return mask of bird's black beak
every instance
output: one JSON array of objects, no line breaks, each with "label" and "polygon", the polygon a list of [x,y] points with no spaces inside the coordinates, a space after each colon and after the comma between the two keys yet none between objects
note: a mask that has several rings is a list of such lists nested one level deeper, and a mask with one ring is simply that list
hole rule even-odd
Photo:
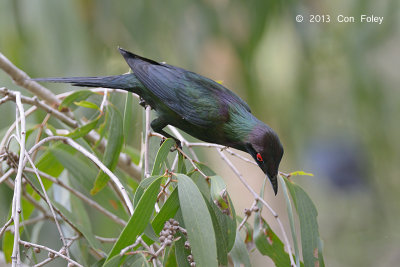
[{"label": "bird's black beak", "polygon": [[275,195],[277,195],[278,190],[278,186],[277,175],[273,176],[267,175],[270,181],[274,191]]}]

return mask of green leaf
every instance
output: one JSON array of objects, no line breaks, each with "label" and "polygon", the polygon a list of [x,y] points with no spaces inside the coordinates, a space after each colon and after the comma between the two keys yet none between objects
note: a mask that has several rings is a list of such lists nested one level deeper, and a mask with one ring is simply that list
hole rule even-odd
[{"label": "green leaf", "polygon": [[113,257],[120,253],[121,250],[131,244],[134,243],[137,238],[145,229],[149,222],[151,216],[153,212],[159,190],[160,185],[163,177],[159,177],[150,185],[141,197],[138,204],[135,209],[133,214],[117,240],[107,258],[106,263]]},{"label": "green leaf", "polygon": [[167,247],[165,251],[164,261],[163,262],[163,266],[168,267],[174,267],[179,266],[175,255],[175,244],[171,244],[173,245],[171,247]]},{"label": "green leaf", "polygon": [[296,232],[292,206],[289,195],[288,190],[284,181],[281,175],[278,175],[279,180],[285,197],[288,215],[289,220],[291,229],[293,243],[294,243],[295,256],[296,260],[296,266],[300,267],[300,260],[299,251]]},{"label": "green leaf", "polygon": [[154,162],[153,169],[151,175],[159,175],[161,171],[163,164],[167,158],[168,155],[170,151],[170,148],[175,144],[175,140],[171,139],[173,138],[169,138],[165,140],[160,147],[157,153],[156,158]]},{"label": "green leaf", "polygon": [[58,177],[62,172],[65,169],[62,165],[57,159],[50,151],[51,150],[45,150],[45,152],[41,155],[36,164],[36,166],[39,170],[48,174],[54,177]]},{"label": "green leaf", "polygon": [[180,153],[178,153],[178,162],[177,173],[185,173],[187,172],[184,158],[182,154]]},{"label": "green leaf", "polygon": [[88,90],[81,90],[73,93],[66,97],[62,102],[59,107],[59,110],[61,110],[64,108],[68,107],[74,102],[78,102],[86,99],[93,94],[94,94],[92,91]]},{"label": "green leaf", "polygon": [[216,241],[211,217],[204,199],[196,185],[188,176],[181,174],[176,174],[178,182],[178,189],[180,205],[185,226],[188,234],[188,238],[191,245],[193,256],[197,266],[218,266]]},{"label": "green leaf", "polygon": [[184,245],[185,243],[185,236],[181,233],[180,232],[177,234],[180,238],[179,240],[175,242],[175,255],[177,263],[177,266],[182,267],[190,267],[189,263],[187,259],[187,258],[189,254],[189,250],[185,249]]},{"label": "green leaf", "polygon": [[88,215],[87,217],[87,212],[84,208],[80,200],[75,199],[73,207],[74,210],[73,213],[68,210],[63,206],[57,202],[51,201],[62,213],[66,217],[83,235],[93,249],[97,249],[102,251],[104,250],[102,244],[95,238],[94,234],[91,229],[91,224],[90,226]]},{"label": "green leaf", "polygon": [[13,250],[14,235],[12,235],[10,231],[6,231],[3,236],[2,251],[3,251],[6,262],[10,263]]},{"label": "green leaf", "polygon": [[123,123],[124,127],[123,133],[124,131],[124,136],[129,136],[131,132],[132,124],[132,119],[133,101],[133,94],[128,92],[126,95],[125,107],[124,112],[124,121]]},{"label": "green leaf", "polygon": [[[109,132],[107,146],[104,153],[103,163],[113,172],[117,165],[119,157],[123,144],[123,131],[122,118],[118,110],[111,106],[110,105],[111,119],[110,118]],[[105,187],[110,177],[100,170],[92,190],[91,189],[91,194],[95,194]]]},{"label": "green leaf", "polygon": [[78,102],[74,102],[74,104],[81,107],[93,109],[100,110],[99,108],[95,103],[84,100]]},{"label": "green leaf", "polygon": [[320,266],[324,266],[324,261],[322,256],[322,252],[320,246],[320,240],[318,228],[317,217],[318,213],[312,201],[305,191],[301,187],[285,178],[284,179],[293,200],[299,217],[301,234],[302,248],[303,261],[305,266],[315,266],[316,262],[318,262]]},{"label": "green leaf", "polygon": [[[79,153],[78,153],[71,147],[62,143],[58,143],[58,144],[49,148],[49,151],[62,163],[66,170],[68,170],[71,184],[74,188],[78,188],[83,191],[86,195],[90,195],[89,193],[93,185],[98,169],[91,161]],[[97,194],[91,197],[102,206],[123,219],[127,219],[129,218],[119,198],[111,188],[106,187]]]},{"label": "green leaf", "polygon": [[249,253],[243,240],[241,237],[239,232],[237,230],[234,245],[230,253],[233,263],[234,263],[234,267],[243,267],[241,266],[247,267],[251,267],[250,259],[249,257]]},{"label": "green leaf", "polygon": [[314,174],[305,172],[303,171],[294,171],[296,172],[292,172],[291,171],[290,176],[314,176]]},{"label": "green leaf", "polygon": [[96,119],[90,122],[89,122],[82,126],[78,128],[77,128],[68,134],[67,136],[74,139],[77,139],[81,137],[85,136],[98,125],[99,121],[99,120],[101,117],[102,116],[98,116]]},{"label": "green leaf", "polygon": [[[201,192],[209,210],[214,228],[215,236],[216,236],[218,260],[220,265],[227,265],[227,257],[228,253],[232,248],[234,244],[236,233],[236,223],[235,212],[234,210],[228,194],[226,191],[226,186],[223,180],[220,176],[211,176],[208,183],[199,172],[196,171],[191,173],[191,178]],[[222,199],[225,205],[220,205],[217,199]],[[205,170],[210,174],[211,174],[211,171]],[[209,182],[211,185],[211,193],[209,184]],[[209,197],[215,195],[215,198]],[[218,202],[218,206],[214,204]],[[220,206],[226,207],[224,209]]]},{"label": "green leaf", "polygon": [[141,253],[138,254],[125,256],[120,257],[122,256],[117,255],[115,256],[104,264],[104,261],[102,265],[98,265],[98,266],[109,267],[120,266],[141,267],[149,267],[148,261],[147,260],[145,256]]},{"label": "green leaf", "polygon": [[222,210],[226,210],[230,215],[230,208],[228,199],[227,195],[226,186],[221,176],[211,176],[210,178],[211,184],[210,193],[211,191],[211,196],[214,201],[214,202],[218,203],[218,205]]},{"label": "green leaf", "polygon": [[139,165],[140,161],[140,151],[137,149],[127,145],[121,150],[129,156],[134,164]]},{"label": "green leaf", "polygon": [[206,165],[202,164],[204,163],[196,162],[195,164],[205,175],[210,176],[215,176],[216,174],[213,170]]},{"label": "green leaf", "polygon": [[161,208],[159,213],[155,216],[152,222],[146,228],[144,232],[143,240],[149,245],[153,244],[154,242],[158,242],[159,238],[159,234],[161,231],[164,225],[167,220],[174,217],[179,207],[178,189],[174,189],[174,190]]},{"label": "green leaf", "polygon": [[138,254],[136,255],[129,255],[125,261],[125,262],[124,266],[137,267],[148,267],[150,266],[147,259],[146,258],[143,254]]},{"label": "green leaf", "polygon": [[272,259],[276,267],[286,267],[291,265],[290,261],[289,256],[284,249],[284,245],[277,235],[275,234],[265,220],[260,216],[260,212],[255,212],[254,234],[254,238],[257,249],[259,250],[261,254],[268,256]]},{"label": "green leaf", "polygon": [[[218,221],[218,225],[222,229],[219,231],[216,230],[217,242],[224,242],[223,246],[226,246],[227,252],[231,250],[234,244],[236,236],[236,214],[231,201],[229,195],[226,190],[226,186],[221,176],[210,176],[211,189],[210,190],[212,199],[213,201],[209,203],[212,207]],[[223,235],[219,238],[218,235]],[[216,225],[214,222],[214,226]],[[218,255],[220,256],[220,252]]]},{"label": "green leaf", "polygon": [[202,194],[205,199],[209,199],[210,197],[210,190],[209,185],[202,175],[197,171],[190,173],[190,177],[196,185]]},{"label": "green leaf", "polygon": [[207,203],[212,221],[215,235],[216,239],[217,250],[218,264],[226,266],[228,263],[228,230],[227,223],[226,219],[224,215],[215,204],[211,203]]},{"label": "green leaf", "polygon": [[150,176],[150,177],[143,179],[140,183],[137,189],[136,190],[133,201],[133,203],[134,206],[135,208],[139,201],[147,187],[151,185],[154,181],[155,180],[159,178],[161,176]]},{"label": "green leaf", "polygon": [[179,203],[178,190],[175,188],[174,190],[168,198],[160,210],[160,212],[156,215],[151,224],[155,232],[155,233],[159,234],[161,231],[164,225],[167,220],[174,217],[179,208]]}]

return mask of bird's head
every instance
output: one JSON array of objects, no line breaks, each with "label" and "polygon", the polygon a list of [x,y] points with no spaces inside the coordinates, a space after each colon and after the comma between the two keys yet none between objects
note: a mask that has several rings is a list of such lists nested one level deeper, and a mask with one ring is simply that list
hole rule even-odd
[{"label": "bird's head", "polygon": [[281,143],[276,133],[269,127],[265,125],[257,125],[249,135],[248,144],[247,142],[246,146],[248,153],[254,158],[258,165],[262,170],[268,177],[272,185],[275,195],[277,194],[278,186],[277,177],[279,165],[281,161],[284,151]]}]

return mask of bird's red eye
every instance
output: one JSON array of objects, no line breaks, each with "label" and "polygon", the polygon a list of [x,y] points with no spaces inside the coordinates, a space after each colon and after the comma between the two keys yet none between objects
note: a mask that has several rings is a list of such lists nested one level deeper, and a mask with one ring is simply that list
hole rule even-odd
[{"label": "bird's red eye", "polygon": [[260,153],[256,153],[258,154],[256,156],[258,161],[263,162],[263,159]]}]

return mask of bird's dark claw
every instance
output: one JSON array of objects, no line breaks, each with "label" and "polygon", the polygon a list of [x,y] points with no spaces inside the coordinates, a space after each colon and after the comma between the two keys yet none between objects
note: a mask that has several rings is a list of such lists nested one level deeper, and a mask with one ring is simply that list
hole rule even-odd
[{"label": "bird's dark claw", "polygon": [[172,149],[172,151],[174,151],[178,149],[182,150],[182,145],[180,140],[174,138],[176,143],[174,147],[170,149]]},{"label": "bird's dark claw", "polygon": [[139,105],[140,105],[145,108],[147,104],[146,104],[145,100],[141,97],[139,99]]},{"label": "bird's dark claw", "polygon": [[[175,144],[172,148],[171,146],[170,152],[174,152],[175,151],[179,148],[180,149],[182,149],[181,141],[180,140],[173,137],[171,137],[175,140]],[[160,141],[160,146],[165,142],[166,138],[164,137],[162,137]]]},{"label": "bird's dark claw", "polygon": [[182,150],[182,148],[181,141],[175,138],[173,138],[175,141],[176,142],[174,146],[172,148],[171,146],[170,152],[173,152],[179,149]]},{"label": "bird's dark claw", "polygon": [[165,142],[166,138],[164,137],[163,136],[160,140],[160,145],[161,147],[164,142]]}]

